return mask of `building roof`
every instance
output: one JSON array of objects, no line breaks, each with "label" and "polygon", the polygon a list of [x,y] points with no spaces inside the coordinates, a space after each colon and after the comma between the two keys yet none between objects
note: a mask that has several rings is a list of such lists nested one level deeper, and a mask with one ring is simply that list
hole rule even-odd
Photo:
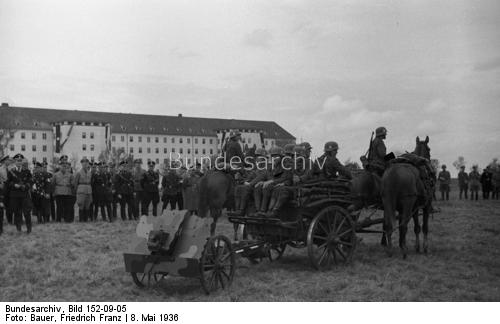
[{"label": "building roof", "polygon": [[216,136],[217,130],[227,130],[231,129],[263,131],[265,137],[295,140],[295,137],[273,121],[265,121],[230,119],[191,117],[185,117],[180,114],[176,116],[116,113],[93,111],[69,110],[37,108],[13,107],[3,103],[0,108],[0,129],[52,130],[52,124],[68,122],[103,124],[110,123],[112,133],[149,134],[157,134],[191,136]]}]

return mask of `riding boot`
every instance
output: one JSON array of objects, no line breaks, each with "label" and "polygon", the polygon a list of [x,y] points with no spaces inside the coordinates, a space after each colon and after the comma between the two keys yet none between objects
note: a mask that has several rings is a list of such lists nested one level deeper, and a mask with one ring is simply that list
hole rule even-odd
[{"label": "riding boot", "polygon": [[[100,208],[102,219],[104,221],[106,221],[106,213],[104,205],[101,205]],[[108,214],[108,217],[112,216]]]},{"label": "riding boot", "polygon": [[268,207],[269,203],[269,199],[270,199],[269,195],[264,192],[263,193],[262,200],[260,208],[261,213],[262,212],[267,212]]},{"label": "riding boot", "polygon": [[108,216],[108,220],[109,222],[113,222],[114,220],[114,218],[112,214],[112,210],[110,205],[106,205],[107,214]]},{"label": "riding boot", "polygon": [[84,210],[83,209],[79,209],[79,214],[78,212],[79,218],[79,222],[83,222],[86,221],[85,218]]}]

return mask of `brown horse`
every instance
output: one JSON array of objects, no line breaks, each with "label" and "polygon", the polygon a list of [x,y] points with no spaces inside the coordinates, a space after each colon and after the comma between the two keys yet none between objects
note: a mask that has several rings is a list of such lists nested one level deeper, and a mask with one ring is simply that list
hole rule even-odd
[{"label": "brown horse", "polygon": [[[423,250],[427,254],[428,246],[428,223],[432,198],[426,193],[424,184],[420,177],[420,172],[415,166],[405,163],[401,163],[390,166],[384,173],[382,179],[381,188],[382,200],[384,208],[384,229],[387,239],[387,252],[390,257],[392,254],[392,233],[396,225],[396,210],[399,214],[399,245],[403,254],[403,258],[406,258],[407,254],[406,238],[407,228],[410,218],[413,217],[415,225],[414,231],[416,236],[415,248],[418,253],[420,249],[419,235],[421,230],[418,219],[418,213],[419,209],[423,209]],[[416,138],[416,147],[413,153],[421,157],[428,159],[430,158],[430,149],[428,145],[429,140],[428,135],[424,141],[420,141],[419,137]]]}]

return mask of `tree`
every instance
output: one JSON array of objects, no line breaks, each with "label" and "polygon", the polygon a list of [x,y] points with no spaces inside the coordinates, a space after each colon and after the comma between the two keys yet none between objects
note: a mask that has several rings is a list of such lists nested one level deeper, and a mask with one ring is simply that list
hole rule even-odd
[{"label": "tree", "polygon": [[12,138],[14,138],[14,133],[15,135],[16,130],[9,129],[7,128],[3,128],[5,129],[0,129],[0,157],[2,157],[4,156],[6,152],[5,152],[8,145]]},{"label": "tree", "polygon": [[431,159],[430,161],[431,165],[436,172],[437,172],[438,168],[439,170],[439,165],[440,163],[438,159]]},{"label": "tree", "polygon": [[452,163],[454,167],[458,170],[463,166],[465,166],[466,162],[463,156],[459,156],[456,161],[455,161]]},{"label": "tree", "polygon": [[355,171],[360,170],[362,169],[359,163],[355,161],[352,161],[349,157],[344,163],[345,167],[351,171]]}]

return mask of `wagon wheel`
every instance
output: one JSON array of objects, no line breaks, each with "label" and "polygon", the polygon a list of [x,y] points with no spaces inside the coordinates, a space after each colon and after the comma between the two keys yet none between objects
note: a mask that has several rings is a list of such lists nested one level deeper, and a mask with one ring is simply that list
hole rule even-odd
[{"label": "wagon wheel", "polygon": [[153,272],[145,273],[138,273],[132,272],[131,275],[134,282],[139,288],[149,287],[153,284],[157,284],[168,276],[168,273],[151,273]]},{"label": "wagon wheel", "polygon": [[332,264],[348,263],[352,258],[356,242],[355,225],[348,213],[345,209],[337,206],[329,206],[320,211],[313,220],[308,230],[307,237],[307,244],[309,257],[313,267],[318,270],[322,270],[330,268]]},{"label": "wagon wheel", "polygon": [[219,286],[223,289],[230,286],[233,280],[236,267],[235,260],[235,254],[232,248],[230,240],[225,235],[219,235],[210,238],[207,242],[201,256],[200,263],[200,279],[203,290],[208,294],[217,290]]},{"label": "wagon wheel", "polygon": [[268,257],[271,262],[276,261],[280,259],[284,253],[287,246],[287,244],[283,243],[278,245],[273,245],[269,246],[268,253]]}]

